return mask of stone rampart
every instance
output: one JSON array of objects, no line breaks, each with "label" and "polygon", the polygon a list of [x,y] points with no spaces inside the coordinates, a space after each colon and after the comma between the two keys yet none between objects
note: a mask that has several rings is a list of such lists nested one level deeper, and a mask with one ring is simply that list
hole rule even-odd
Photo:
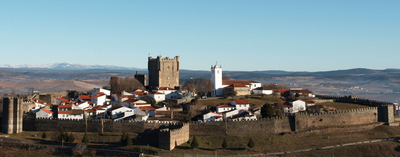
[{"label": "stone rampart", "polygon": [[[116,122],[108,121],[103,121],[103,126],[101,121],[87,120],[87,132],[102,132],[102,127],[104,132],[133,132],[140,133],[148,131],[153,130],[159,129],[160,126],[166,126],[170,124],[166,123],[158,123],[140,122],[120,121]],[[86,122],[83,120],[67,120],[49,119],[45,119],[25,118],[23,122],[24,130],[27,131],[54,131],[59,130],[63,125],[63,128],[69,131],[76,132],[86,132]]]},{"label": "stone rampart", "polygon": [[330,112],[326,113],[312,114],[302,113],[304,114],[296,114],[281,118],[265,118],[254,121],[240,121],[206,122],[192,122],[190,125],[190,135],[216,135],[237,134],[241,134],[245,132],[247,134],[278,134],[283,132],[298,131],[304,131],[328,127],[333,126],[347,126],[365,124],[369,124],[373,123],[378,122],[378,112],[377,107],[371,107],[369,108],[357,109],[338,111]]},{"label": "stone rampart", "polygon": [[211,122],[190,122],[190,135],[215,135],[236,134],[240,134],[244,133],[249,134],[275,134],[283,132],[288,132],[292,130],[290,123],[290,117],[277,118],[273,117],[274,118],[265,118],[253,121],[233,121]]},{"label": "stone rampart", "polygon": [[180,145],[188,141],[189,141],[189,124],[185,123],[187,124],[183,124],[171,125],[167,128],[163,129],[160,129],[159,134],[159,148],[170,150],[174,149],[175,147]]},{"label": "stone rampart", "polygon": [[371,108],[352,109],[350,110],[336,111],[324,113],[312,114],[295,114],[295,125],[296,131],[301,131],[318,128],[322,127],[337,126],[343,126],[354,125],[374,123],[378,121],[378,114],[377,107],[369,107]]},{"label": "stone rampart", "polygon": [[341,96],[323,95],[316,95],[317,98],[322,99],[332,99],[336,102],[353,103],[357,104],[370,106],[375,107],[382,105],[384,105],[393,104],[393,103],[381,101],[368,99],[358,98],[356,97],[358,96],[351,96],[353,95],[345,96]]}]

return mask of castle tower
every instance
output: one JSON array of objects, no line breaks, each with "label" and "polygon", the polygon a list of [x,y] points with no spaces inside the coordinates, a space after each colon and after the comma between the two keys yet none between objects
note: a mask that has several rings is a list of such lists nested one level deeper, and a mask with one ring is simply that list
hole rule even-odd
[{"label": "castle tower", "polygon": [[213,67],[211,64],[211,80],[214,85],[214,89],[212,91],[212,97],[219,96],[223,95],[222,78],[222,66],[214,65]]},{"label": "castle tower", "polygon": [[3,112],[2,131],[3,133],[8,134],[18,133],[22,132],[22,121],[23,115],[22,108],[21,102],[22,104],[22,100],[17,98],[11,97],[4,97],[3,100]]},{"label": "castle tower", "polygon": [[175,56],[173,59],[167,58],[169,57],[163,58],[161,56],[157,56],[157,58],[148,57],[148,67],[149,87],[150,89],[154,89],[160,87],[178,87],[179,85],[179,72],[180,68],[179,65],[179,56]]},{"label": "castle tower", "polygon": [[146,86],[146,75],[141,73],[137,73],[139,72],[137,70],[135,76],[134,74],[135,79],[136,79],[144,86]]}]

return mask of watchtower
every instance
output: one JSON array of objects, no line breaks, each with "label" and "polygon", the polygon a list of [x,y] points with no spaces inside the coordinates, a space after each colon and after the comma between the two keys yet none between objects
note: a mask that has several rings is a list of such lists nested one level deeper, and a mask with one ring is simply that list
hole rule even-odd
[{"label": "watchtower", "polygon": [[3,100],[3,113],[2,128],[2,132],[6,134],[10,134],[23,132],[22,131],[23,112],[22,107],[22,99],[15,97],[4,97]]}]

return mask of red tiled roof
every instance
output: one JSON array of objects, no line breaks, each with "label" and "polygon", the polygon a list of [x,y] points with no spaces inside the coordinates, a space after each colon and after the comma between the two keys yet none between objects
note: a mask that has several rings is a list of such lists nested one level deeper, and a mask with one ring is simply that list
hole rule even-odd
[{"label": "red tiled roof", "polygon": [[151,111],[156,110],[156,109],[151,106],[143,106],[141,107],[136,107],[141,110]]},{"label": "red tiled roof", "polygon": [[57,99],[62,101],[63,103],[70,102],[68,100],[61,97],[58,97]]},{"label": "red tiled roof", "polygon": [[247,100],[235,100],[233,101],[237,104],[249,104]]},{"label": "red tiled roof", "polygon": [[105,93],[101,92],[96,92],[96,95],[100,96],[105,95],[107,95]]},{"label": "red tiled roof", "polygon": [[77,109],[75,109],[71,111],[71,114],[76,114],[74,115],[83,114],[83,110]]},{"label": "red tiled roof", "polygon": [[135,99],[130,99],[123,101],[123,103],[132,103],[136,101]]},{"label": "red tiled roof", "polygon": [[157,111],[156,109],[155,114],[158,115],[171,115],[171,112],[173,111]]},{"label": "red tiled roof", "polygon": [[217,108],[230,107],[235,107],[235,106],[227,104],[222,105],[216,106]]},{"label": "red tiled roof", "polygon": [[134,91],[135,95],[142,95],[146,94],[142,91],[135,91],[135,93]]},{"label": "red tiled roof", "polygon": [[71,114],[73,112],[71,111],[58,111],[58,114]]},{"label": "red tiled roof", "polygon": [[91,97],[88,95],[81,95],[78,97],[82,100],[91,100]]},{"label": "red tiled roof", "polygon": [[140,105],[138,106],[143,105],[149,105],[149,103],[133,103],[136,105]]},{"label": "red tiled roof", "polygon": [[43,108],[42,110],[45,111],[45,112],[51,114],[52,113],[54,113],[48,110]]},{"label": "red tiled roof", "polygon": [[124,95],[123,97],[133,99],[137,98],[134,96],[136,95]]},{"label": "red tiled roof", "polygon": [[157,92],[149,92],[146,94],[163,94],[165,93]]},{"label": "red tiled roof", "polygon": [[248,87],[246,85],[237,83],[233,83],[235,84],[232,84],[226,87],[227,88],[233,88],[244,87]]},{"label": "red tiled roof", "polygon": [[72,108],[72,105],[58,105],[58,108]]},{"label": "red tiled roof", "polygon": [[121,95],[118,93],[113,94],[116,96],[114,97],[120,98]]},{"label": "red tiled roof", "polygon": [[273,91],[276,91],[282,93],[289,91],[289,89],[276,89]]}]

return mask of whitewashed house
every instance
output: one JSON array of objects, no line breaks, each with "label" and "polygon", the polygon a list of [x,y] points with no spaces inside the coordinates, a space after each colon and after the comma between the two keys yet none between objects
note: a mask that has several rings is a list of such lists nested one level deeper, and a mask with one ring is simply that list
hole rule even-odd
[{"label": "whitewashed house", "polygon": [[223,121],[222,114],[217,113],[210,111],[210,112],[203,115],[202,120],[202,121],[206,122],[204,121]]},{"label": "whitewashed house", "polygon": [[232,105],[233,105],[235,106],[237,110],[249,110],[250,105],[248,101],[246,100],[234,100],[233,102],[232,100]]},{"label": "whitewashed house", "polygon": [[106,104],[106,94],[99,92],[97,92],[96,95],[92,95],[91,98],[91,102],[92,102],[96,105],[94,106],[100,105],[102,105]]},{"label": "whitewashed house", "polygon": [[33,103],[34,101],[35,106],[32,110],[33,113],[35,113],[39,111],[40,109],[45,107],[46,106],[46,102],[38,100],[34,100]]},{"label": "whitewashed house", "polygon": [[285,114],[291,113],[295,113],[303,111],[307,110],[306,109],[306,105],[305,101],[299,100],[295,100],[297,101],[291,101],[287,102],[283,101],[281,102],[283,105],[283,109]]},{"label": "whitewashed house", "polygon": [[165,100],[165,94],[160,92],[148,92],[146,95],[151,98],[153,98],[156,102],[160,102]]},{"label": "whitewashed house", "polygon": [[52,118],[53,116],[53,112],[43,108],[41,109],[37,112],[36,113],[36,118]]},{"label": "whitewashed house", "polygon": [[221,113],[233,110],[235,110],[235,106],[227,104],[222,105],[216,106],[216,111],[217,113]]},{"label": "whitewashed house", "polygon": [[173,88],[167,87],[161,87],[152,91],[155,92],[164,93],[165,95],[165,99],[177,99],[179,98],[179,94],[176,92],[178,91]]},{"label": "whitewashed house", "polygon": [[112,95],[111,94],[111,91],[109,90],[104,89],[100,88],[96,87],[98,88],[94,88],[92,92],[92,95],[96,95],[96,93],[103,93],[107,95],[108,96]]},{"label": "whitewashed house", "polygon": [[73,109],[69,111],[58,111],[58,119],[72,119],[70,120],[74,119],[79,120],[84,118],[84,114],[83,110],[77,109]]},{"label": "whitewashed house", "polygon": [[253,94],[260,95],[269,95],[273,94],[273,90],[269,89],[267,89],[264,87],[260,87],[253,89]]}]

